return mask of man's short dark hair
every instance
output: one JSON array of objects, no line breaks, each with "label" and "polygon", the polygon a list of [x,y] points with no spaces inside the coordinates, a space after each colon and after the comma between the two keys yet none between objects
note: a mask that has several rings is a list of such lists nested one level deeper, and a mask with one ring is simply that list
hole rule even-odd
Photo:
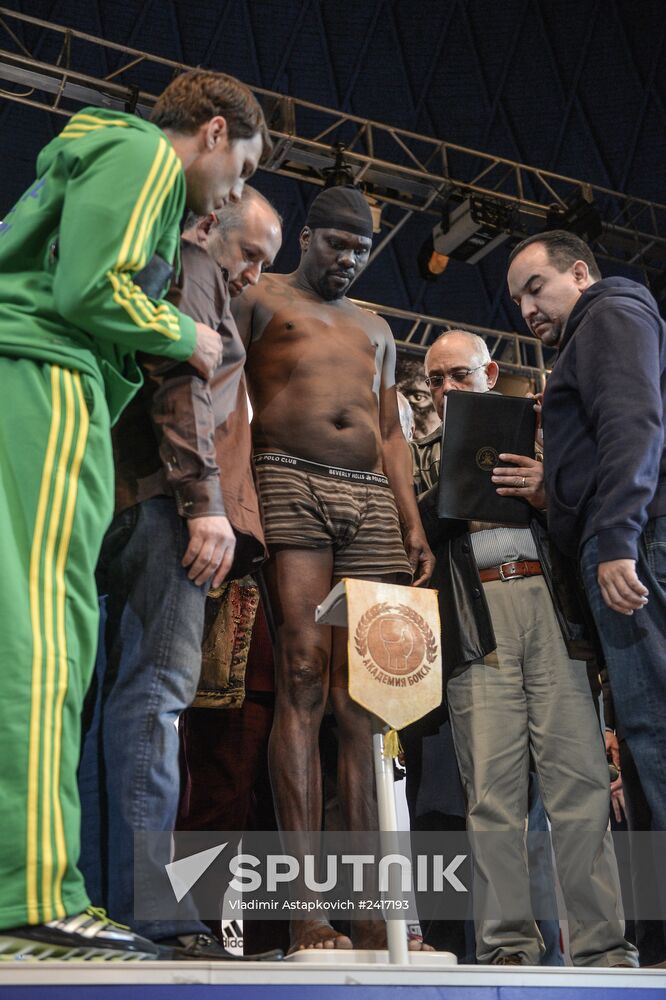
[{"label": "man's short dark hair", "polygon": [[554,230],[532,235],[521,242],[511,251],[509,258],[509,264],[528,246],[534,244],[541,244],[545,247],[550,263],[559,271],[564,272],[574,264],[576,260],[582,260],[587,264],[591,277],[595,280],[600,280],[602,276],[595,258],[587,243],[575,234],[562,230]]},{"label": "man's short dark hair", "polygon": [[272,145],[261,106],[249,88],[234,77],[221,73],[197,69],[185,72],[176,77],[158,98],[150,116],[152,122],[162,129],[169,129],[177,133],[191,135],[205,122],[219,115],[226,119],[229,141],[251,138],[258,133],[262,136],[262,148],[261,163],[267,159],[272,149]]}]

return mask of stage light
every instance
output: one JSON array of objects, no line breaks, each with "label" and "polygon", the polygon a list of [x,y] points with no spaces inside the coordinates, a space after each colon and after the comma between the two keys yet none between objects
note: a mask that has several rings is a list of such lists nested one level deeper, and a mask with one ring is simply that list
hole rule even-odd
[{"label": "stage light", "polygon": [[568,201],[566,207],[554,206],[549,210],[544,231],[558,229],[573,233],[577,235],[588,243],[592,243],[599,238],[603,230],[603,226],[599,210],[594,202],[594,198],[589,185],[582,185],[579,194]]},{"label": "stage light", "polygon": [[434,248],[432,234],[430,234],[421,247],[417,256],[417,265],[422,278],[427,281],[434,281],[441,275],[448,265],[450,258],[446,255],[438,253]]},{"label": "stage light", "polygon": [[448,205],[444,208],[441,221],[435,227],[421,248],[417,258],[420,273],[425,280],[434,280],[445,270],[450,258],[475,264],[509,237],[515,221],[515,209],[499,201],[472,196],[453,208]]}]

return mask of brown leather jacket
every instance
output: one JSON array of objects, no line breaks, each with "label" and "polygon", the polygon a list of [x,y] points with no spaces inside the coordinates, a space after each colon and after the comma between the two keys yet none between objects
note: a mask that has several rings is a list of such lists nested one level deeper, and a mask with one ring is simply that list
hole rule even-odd
[{"label": "brown leather jacket", "polygon": [[143,387],[122,414],[112,434],[116,472],[116,512],[156,496],[174,496],[179,514],[186,518],[226,514],[237,536],[236,556],[228,579],[239,577],[259,567],[266,553],[251,463],[251,441],[244,370],[245,350],[230,312],[226,273],[196,243],[181,241],[182,265],[180,280],[171,287],[168,298],[185,313],[219,331],[224,343],[224,362],[207,383],[186,364],[173,365],[160,358],[141,356],[145,380]]}]

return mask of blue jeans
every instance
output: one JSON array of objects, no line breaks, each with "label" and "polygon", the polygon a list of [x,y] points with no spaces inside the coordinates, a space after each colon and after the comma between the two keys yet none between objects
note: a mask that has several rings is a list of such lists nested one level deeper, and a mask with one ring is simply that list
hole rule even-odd
[{"label": "blue jeans", "polygon": [[[144,502],[117,515],[106,535],[99,563],[100,593],[106,593],[106,623],[96,668],[96,691],[91,724],[85,736],[79,778],[82,807],[82,843],[81,868],[94,901],[105,906],[114,919],[131,925],[138,932],[153,939],[208,930],[199,920],[172,922],[160,921],[158,911],[150,921],[134,920],[134,892],[147,899],[146,864],[134,875],[133,834],[138,831],[174,830],[180,790],[178,733],[174,722],[195,697],[201,666],[201,647],[207,586],[197,587],[190,581],[180,563],[188,542],[188,529],[171,498],[161,497]],[[151,859],[161,872],[169,857]]]},{"label": "blue jeans", "polygon": [[666,515],[649,521],[640,539],[637,566],[638,576],[649,591],[648,604],[629,617],[608,608],[603,600],[597,580],[598,551],[596,536],[589,539],[583,547],[581,561],[584,582],[605,655],[618,726],[630,749],[652,816],[652,829],[666,831],[666,780],[664,776],[666,765]]}]

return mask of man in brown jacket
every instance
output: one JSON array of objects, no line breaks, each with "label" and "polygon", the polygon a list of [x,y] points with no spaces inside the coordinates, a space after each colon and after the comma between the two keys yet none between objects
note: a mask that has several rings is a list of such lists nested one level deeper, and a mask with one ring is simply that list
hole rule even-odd
[{"label": "man in brown jacket", "polygon": [[[150,921],[134,920],[135,898],[145,905],[150,873],[140,864],[135,885],[133,866],[133,835],[139,831],[168,831],[174,829],[179,795],[178,738],[174,722],[194,698],[199,677],[206,593],[228,576],[243,576],[264,559],[264,543],[250,463],[250,438],[244,376],[245,351],[229,309],[229,297],[258,280],[263,264],[271,264],[281,244],[280,219],[259,192],[247,190],[241,202],[194,223],[183,235],[181,279],[169,295],[183,311],[217,329],[224,342],[224,362],[208,382],[201,380],[187,364],[167,368],[155,358],[143,358],[147,384],[116,426],[113,438],[116,469],[116,515],[104,541],[99,567],[100,594],[106,595],[106,624],[98,664],[99,695],[96,723],[87,734],[80,774],[83,815],[82,869],[93,895],[148,938],[181,948],[188,958],[229,958],[200,921],[162,921],[158,911]],[[157,868],[171,859],[154,858]]]}]

